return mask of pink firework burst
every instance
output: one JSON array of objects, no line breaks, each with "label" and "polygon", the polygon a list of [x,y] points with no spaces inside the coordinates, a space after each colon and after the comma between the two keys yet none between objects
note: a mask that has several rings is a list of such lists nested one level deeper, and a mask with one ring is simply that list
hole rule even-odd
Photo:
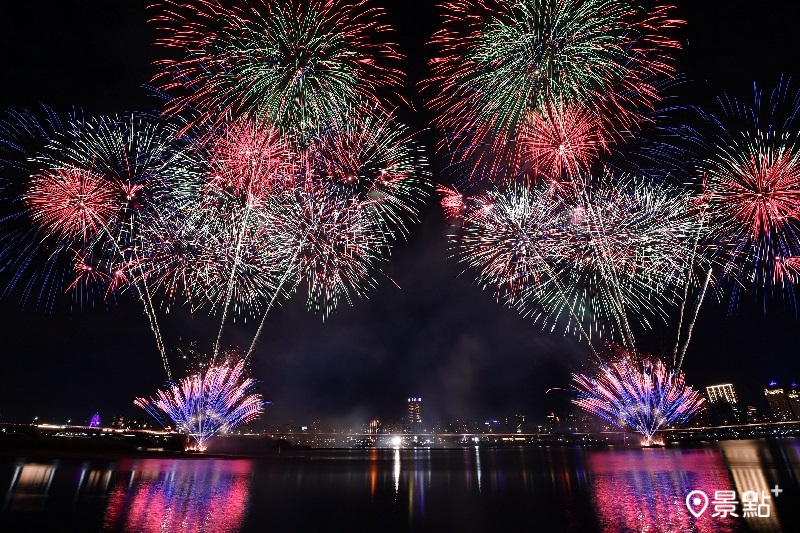
[{"label": "pink firework burst", "polygon": [[542,175],[550,181],[559,182],[566,178],[573,177],[581,171],[587,171],[590,165],[606,147],[607,143],[596,117],[587,110],[575,105],[554,105],[548,104],[543,111],[531,113],[519,139],[519,146],[523,170],[530,170],[536,175]]},{"label": "pink firework burst", "polygon": [[193,373],[176,383],[171,382],[151,398],[136,398],[133,404],[145,410],[163,425],[172,427],[187,436],[187,450],[205,451],[209,439],[218,434],[225,433],[254,420],[260,415],[265,404],[260,394],[254,392],[256,381],[250,377],[243,359],[236,363],[225,361]]},{"label": "pink firework burst", "polygon": [[209,174],[206,180],[206,190],[212,194],[220,191],[224,191],[253,205],[263,202],[292,182],[296,172],[297,158],[284,137],[277,129],[253,120],[242,119],[224,126],[220,135],[211,141]]},{"label": "pink firework burst", "polygon": [[45,232],[58,238],[71,240],[81,236],[85,240],[107,228],[118,212],[119,208],[120,189],[112,182],[87,170],[71,167],[48,170],[34,178],[25,196],[24,201],[34,220]]},{"label": "pink firework burst", "polygon": [[464,194],[455,189],[443,186],[437,186],[437,191],[441,196],[440,203],[448,220],[457,219],[464,214],[466,207]]}]

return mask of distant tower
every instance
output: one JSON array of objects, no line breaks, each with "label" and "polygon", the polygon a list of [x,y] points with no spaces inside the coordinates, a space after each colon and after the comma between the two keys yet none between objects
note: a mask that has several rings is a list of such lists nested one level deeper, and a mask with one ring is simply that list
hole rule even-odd
[{"label": "distant tower", "polygon": [[781,422],[792,420],[793,416],[792,409],[790,405],[790,400],[784,392],[783,388],[779,388],[776,382],[772,381],[769,386],[764,392],[766,398],[773,416],[774,421]]},{"label": "distant tower", "polygon": [[515,419],[516,427],[515,429],[516,433],[523,433],[523,426],[526,425],[526,418],[524,414],[516,414],[514,418]]},{"label": "distant tower", "polygon": [[376,435],[380,433],[381,426],[381,423],[379,419],[373,419],[369,422],[367,434]]},{"label": "distant tower", "polygon": [[706,395],[708,399],[708,406],[712,416],[712,423],[715,425],[731,425],[740,423],[738,399],[732,384],[721,384],[706,387]]},{"label": "distant tower", "polygon": [[92,417],[89,426],[91,428],[98,428],[101,426],[102,422],[99,413],[96,412]]},{"label": "distant tower", "polygon": [[422,433],[421,398],[417,397],[408,398],[407,424],[410,434],[418,434]]}]

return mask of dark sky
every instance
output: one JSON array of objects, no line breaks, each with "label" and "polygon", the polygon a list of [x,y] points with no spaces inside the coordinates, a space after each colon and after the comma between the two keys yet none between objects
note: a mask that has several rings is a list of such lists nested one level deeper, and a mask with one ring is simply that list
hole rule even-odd
[{"label": "dark sky", "polygon": [[[262,420],[270,424],[313,417],[364,420],[371,416],[401,417],[406,396],[422,396],[427,420],[468,416],[479,420],[522,412],[537,421],[551,409],[563,408],[563,398],[543,393],[547,388],[567,386],[570,371],[587,358],[587,348],[569,337],[542,332],[539,326],[494,302],[492,295],[475,287],[471,273],[463,273],[446,248],[447,227],[433,201],[408,242],[399,246],[385,270],[403,289],[385,281],[365,299],[339,309],[323,325],[319,317],[306,312],[302,296],[296,297],[270,317],[252,369],[266,398],[274,401]],[[132,398],[153,392],[165,379],[145,317],[134,303],[124,297],[119,305],[75,311],[64,305],[50,313],[20,307],[14,299],[0,300],[0,358],[0,421],[33,419],[87,421],[95,410],[108,417],[117,412],[135,413]],[[74,106],[95,114],[154,108],[158,104],[143,86],[154,73],[151,63],[162,51],[153,46],[154,30],[146,24],[145,0],[29,0],[4,7],[0,19],[0,109],[32,107],[41,101],[64,113]],[[796,38],[800,9],[794,0],[680,0],[678,14],[689,22],[680,35],[686,47],[678,65],[691,81],[681,90],[704,104],[723,90],[749,99],[754,81],[769,86],[798,65],[800,42]],[[688,381],[697,386],[733,381],[744,400],[764,407],[760,392],[770,379],[800,379],[800,331],[793,312],[785,313],[779,300],[765,313],[746,296],[731,316],[725,303],[705,306],[685,366]],[[405,96],[419,108],[422,100],[414,85],[424,73],[429,49],[424,43],[440,22],[433,2],[400,0],[385,2],[404,54],[410,79]],[[176,313],[163,322],[167,344],[174,344],[179,337],[204,339],[215,326],[212,318]],[[644,337],[649,349],[658,351],[671,344],[673,331],[662,327]],[[239,325],[228,329],[228,342],[247,342],[254,328]],[[425,114],[403,113],[418,131],[427,126]],[[421,137],[430,144],[436,138],[429,132]]]}]

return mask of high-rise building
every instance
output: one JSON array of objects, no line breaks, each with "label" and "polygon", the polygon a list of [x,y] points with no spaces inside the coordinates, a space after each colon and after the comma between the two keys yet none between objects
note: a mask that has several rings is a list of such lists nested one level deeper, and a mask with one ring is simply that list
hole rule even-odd
[{"label": "high-rise building", "polygon": [[711,403],[716,403],[722,401],[732,404],[737,404],[738,400],[734,388],[732,384],[722,384],[718,385],[710,386],[706,388],[707,392],[708,400]]},{"label": "high-rise building", "polygon": [[418,434],[422,433],[421,398],[417,397],[410,397],[408,400],[407,425],[409,433],[414,434]]},{"label": "high-rise building", "polygon": [[791,383],[791,388],[786,394],[789,405],[792,412],[792,418],[795,420],[800,420],[800,390],[797,383]]},{"label": "high-rise building", "polygon": [[738,399],[732,384],[720,384],[706,387],[706,394],[708,401],[708,407],[710,412],[713,425],[732,425],[740,422]]},{"label": "high-rise building", "polygon": [[775,381],[772,381],[769,386],[764,392],[766,398],[773,416],[773,420],[779,422],[788,421],[793,419],[793,413],[788,398],[783,389],[779,387]]},{"label": "high-rise building", "polygon": [[376,435],[380,433],[381,427],[381,423],[379,419],[372,419],[369,423],[367,427],[367,433],[371,435]]}]

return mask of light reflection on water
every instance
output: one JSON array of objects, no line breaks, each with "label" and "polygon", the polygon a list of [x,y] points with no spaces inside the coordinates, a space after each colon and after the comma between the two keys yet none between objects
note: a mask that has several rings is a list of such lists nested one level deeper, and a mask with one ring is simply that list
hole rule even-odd
[{"label": "light reflection on water", "polygon": [[[619,533],[638,532],[681,532],[798,531],[800,441],[789,439],[780,442],[732,441],[701,446],[654,449],[565,447],[501,449],[468,448],[458,449],[318,450],[262,459],[123,459],[116,461],[91,461],[0,459],[0,490],[5,490],[0,516],[0,531],[33,530],[49,531],[69,516],[81,522],[85,531],[124,532],[192,532],[215,533],[297,529],[299,519],[308,529],[338,529],[349,523],[353,530],[466,531],[521,530]],[[773,500],[771,517],[714,518],[710,507],[700,518],[691,517],[684,503],[691,490],[703,490],[712,498],[715,491],[736,490],[738,500],[744,491],[768,492],[777,483],[785,490],[779,503]]]},{"label": "light reflection on water", "polygon": [[698,518],[691,517],[686,506],[686,495],[693,490],[702,490],[712,498],[715,491],[733,489],[723,459],[717,450],[709,449],[697,449],[685,450],[674,448],[650,449],[606,450],[589,452],[589,467],[592,474],[592,490],[600,531],[607,532],[640,531],[665,531],[730,532],[738,530],[739,524],[732,519],[713,518],[710,508]]},{"label": "light reflection on water", "polygon": [[198,532],[211,533],[237,531],[241,528],[247,508],[250,477],[252,465],[251,461],[201,460],[141,460],[120,462],[118,469],[131,472],[127,480],[119,479],[110,492],[103,522],[103,529],[107,531],[166,532]]}]

